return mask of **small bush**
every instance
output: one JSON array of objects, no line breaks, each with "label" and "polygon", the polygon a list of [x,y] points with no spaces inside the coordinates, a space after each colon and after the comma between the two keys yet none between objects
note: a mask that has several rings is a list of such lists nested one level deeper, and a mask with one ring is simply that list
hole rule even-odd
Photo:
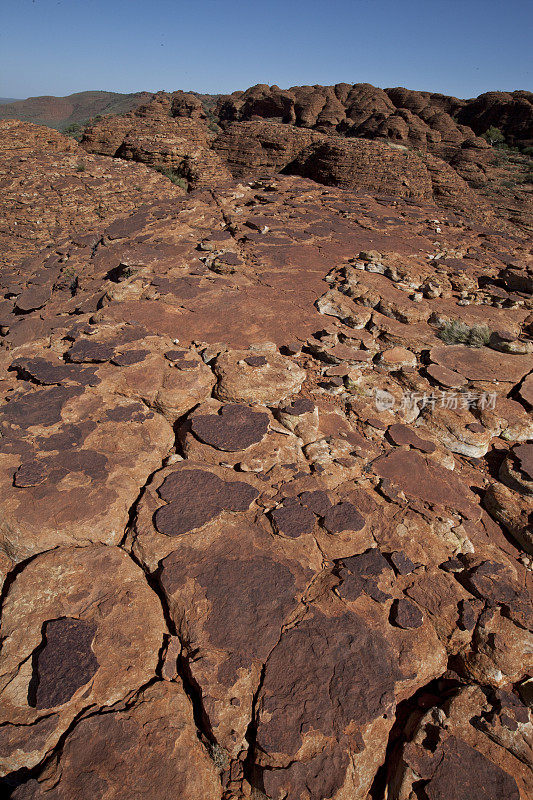
[{"label": "small bush", "polygon": [[494,126],[490,126],[487,130],[483,135],[483,137],[491,146],[496,147],[501,146],[505,144],[505,137],[501,130]]},{"label": "small bush", "polygon": [[71,267],[66,267],[61,272],[58,278],[54,284],[54,290],[61,290],[70,291],[73,297],[76,293],[79,285],[79,279],[76,270]]},{"label": "small bush", "polygon": [[470,326],[459,320],[454,320],[449,322],[444,323],[438,333],[439,338],[447,344],[464,344],[471,347],[478,348],[488,345],[491,333],[490,329],[485,325],[478,325]]},{"label": "small bush", "polygon": [[186,190],[188,189],[188,182],[177,170],[170,168],[162,166],[156,166],[155,169],[158,172],[169,179],[172,183]]},{"label": "small bush", "polygon": [[72,123],[62,129],[62,133],[73,138],[77,141],[80,141],[83,133],[83,126],[78,123]]},{"label": "small bush", "polygon": [[79,162],[76,167],[76,171],[79,172],[84,172],[86,169],[85,165],[81,162]]},{"label": "small bush", "polygon": [[230,762],[230,758],[227,752],[217,743],[214,743],[209,745],[209,752],[213,761],[215,765],[219,770],[224,771],[229,766]]}]

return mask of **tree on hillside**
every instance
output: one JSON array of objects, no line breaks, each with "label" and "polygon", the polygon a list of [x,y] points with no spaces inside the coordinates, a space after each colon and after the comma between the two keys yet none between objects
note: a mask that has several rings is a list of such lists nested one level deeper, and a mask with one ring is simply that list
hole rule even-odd
[{"label": "tree on hillside", "polygon": [[493,147],[501,145],[505,143],[505,137],[501,130],[494,126],[490,126],[484,134],[483,133],[483,137]]}]

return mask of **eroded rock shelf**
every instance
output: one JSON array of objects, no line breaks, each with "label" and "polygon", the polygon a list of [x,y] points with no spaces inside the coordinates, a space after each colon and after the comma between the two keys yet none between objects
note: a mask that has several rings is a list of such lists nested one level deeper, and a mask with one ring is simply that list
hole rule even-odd
[{"label": "eroded rock shelf", "polygon": [[[182,92],[86,133],[95,156],[55,132],[25,123],[0,122],[3,201],[0,340],[0,565],[2,577],[0,696],[0,763],[3,790],[15,800],[169,800],[415,800],[530,800],[532,755],[533,363],[532,273],[529,235],[477,194],[442,160],[439,170],[457,181],[453,203],[436,206],[430,153],[421,160],[371,141],[339,142],[331,173],[332,143],[311,119],[304,130],[294,126],[283,142],[297,174],[264,174],[252,161],[241,171],[234,166],[267,135],[281,137],[287,122],[254,122],[254,96],[225,99],[222,108],[229,125],[213,150],[201,107]],[[194,191],[187,192],[150,169],[160,158],[133,155],[157,147],[181,117]],[[269,161],[269,173],[283,170],[287,161]],[[398,124],[390,93],[382,101]],[[397,191],[405,179],[414,190]]]}]

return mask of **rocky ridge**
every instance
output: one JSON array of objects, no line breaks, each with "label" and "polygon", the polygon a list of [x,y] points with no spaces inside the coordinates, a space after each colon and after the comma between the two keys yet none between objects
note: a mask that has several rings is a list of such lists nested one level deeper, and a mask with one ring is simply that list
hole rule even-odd
[{"label": "rocky ridge", "polygon": [[[533,793],[531,774],[533,386],[532,263],[528,236],[507,221],[486,226],[483,202],[464,213],[436,206],[430,182],[417,194],[394,190],[386,163],[374,182],[328,187],[300,175],[229,177],[186,194],[143,165],[87,156],[110,170],[99,177],[99,196],[114,196],[116,204],[105,219],[90,216],[91,198],[85,189],[82,233],[77,233],[60,191],[45,195],[50,222],[44,232],[26,209],[28,238],[12,237],[2,277],[0,451],[0,562],[3,574],[0,760],[5,791],[16,800],[167,798],[170,791],[187,798],[297,800],[409,800],[417,796],[436,799],[529,800]],[[13,122],[0,129],[4,152],[16,136],[25,137],[36,181],[49,186],[50,157],[57,172],[84,151],[58,137],[44,143],[41,129]],[[116,167],[149,180],[142,205],[130,182],[117,194]],[[7,173],[15,183],[25,163],[6,155]],[[203,124],[197,104],[182,96],[178,106]],[[321,147],[324,140],[313,130],[305,148]]]},{"label": "rocky ridge", "polygon": [[367,84],[340,85],[296,87],[285,91],[276,86],[260,85],[219,98],[215,104],[188,92],[158,93],[146,104],[122,117],[106,117],[87,127],[80,143],[90,152],[136,160],[172,172],[193,188],[236,177],[279,174],[299,174],[323,183],[348,188],[367,186],[376,192],[433,198],[437,205],[466,212],[475,208],[488,223],[495,212],[500,224],[505,219],[531,230],[531,159],[524,152],[494,149],[482,136],[490,126],[500,126],[508,144],[525,148],[533,142],[533,107],[530,92],[488,93],[470,101],[400,88],[383,90]]}]

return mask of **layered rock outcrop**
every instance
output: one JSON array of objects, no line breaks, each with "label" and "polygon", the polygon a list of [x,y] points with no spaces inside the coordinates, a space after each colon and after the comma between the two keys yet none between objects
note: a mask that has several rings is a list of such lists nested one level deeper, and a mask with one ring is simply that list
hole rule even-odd
[{"label": "layered rock outcrop", "polygon": [[[338,84],[334,86],[301,86],[282,91],[276,86],[259,85],[219,98],[215,112],[226,132],[216,141],[222,155],[229,154],[230,168],[234,171],[231,161],[238,154],[236,164],[243,175],[246,158],[248,167],[274,164],[278,156],[294,149],[295,129],[315,132],[335,138],[316,145],[315,150],[327,150],[327,181],[350,187],[362,178],[362,168],[354,169],[345,153],[354,151],[337,141],[338,137],[384,141],[408,149],[411,157],[421,156],[431,172],[436,174],[446,196],[455,195],[455,205],[466,190],[469,206],[475,198],[472,189],[482,194],[485,203],[497,207],[497,213],[530,228],[533,211],[531,199],[531,162],[527,156],[503,154],[494,150],[482,136],[491,127],[499,127],[508,145],[526,147],[533,141],[533,105],[531,92],[487,93],[472,100],[462,100],[444,95],[398,88],[382,90],[369,84]],[[289,127],[284,148],[276,144],[284,137],[277,132],[273,140],[272,131],[276,123]],[[378,180],[382,170],[375,170],[362,181]],[[439,205],[441,192],[436,188],[435,196]],[[237,136],[247,142],[238,147]],[[322,173],[314,165],[315,179]],[[379,159],[380,151],[375,149],[374,158]],[[259,120],[265,120],[264,128],[259,125]]]},{"label": "layered rock outcrop", "polygon": [[39,245],[46,246],[53,240],[59,245],[67,235],[90,233],[101,226],[152,201],[155,195],[162,200],[180,196],[184,192],[155,172],[139,165],[131,165],[88,154],[73,140],[51,129],[13,120],[0,120],[0,149],[1,167],[0,188],[2,195],[2,219],[0,223],[0,263],[8,267],[25,255],[32,256]]},{"label": "layered rock outcrop", "polygon": [[194,188],[212,185],[231,176],[215,152],[211,149],[209,132],[205,122],[206,116],[201,103],[195,96],[182,92],[171,95],[160,92],[150,102],[123,116],[103,119],[86,128],[80,144],[88,153],[95,153],[138,162],[170,172],[181,178],[184,184]]},{"label": "layered rock outcrop", "polygon": [[479,136],[492,126],[499,127],[508,138],[510,144],[528,144],[533,136],[533,95],[528,91],[504,92],[489,92],[469,101],[436,93],[411,90],[402,87],[381,89],[368,84],[352,84],[341,83],[333,86],[296,86],[286,90],[262,84],[219,98],[216,108],[216,114],[222,122],[251,120],[255,117],[273,119],[303,127],[367,138],[389,138],[441,154],[474,135]]}]

